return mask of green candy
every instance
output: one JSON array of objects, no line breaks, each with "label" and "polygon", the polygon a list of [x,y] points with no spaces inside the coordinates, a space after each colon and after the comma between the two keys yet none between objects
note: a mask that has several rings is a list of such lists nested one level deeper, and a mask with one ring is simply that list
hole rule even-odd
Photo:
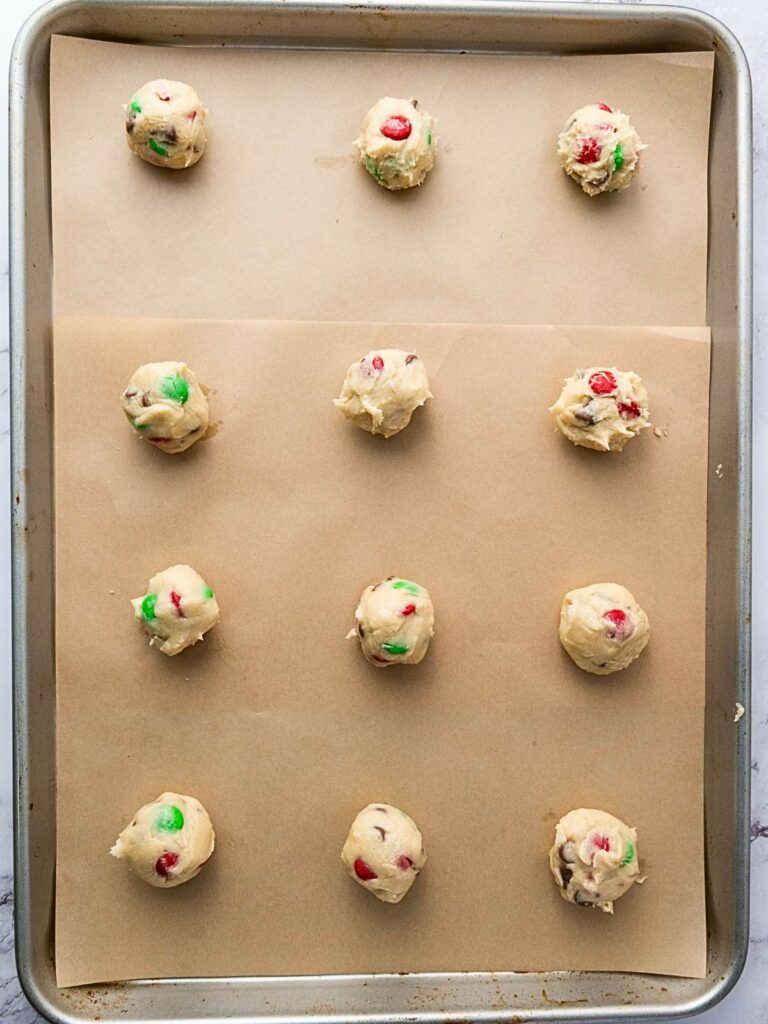
[{"label": "green candy", "polygon": [[143,431],[148,429],[149,424],[139,424],[136,420],[132,420],[132,426],[138,431]]},{"label": "green candy", "polygon": [[407,645],[386,642],[382,644],[382,648],[390,654],[399,655],[407,653],[409,649]]},{"label": "green candy", "polygon": [[154,152],[163,157],[168,157],[168,151],[157,142],[154,138],[150,136],[147,141],[148,145]]},{"label": "green candy", "polygon": [[160,386],[160,390],[164,396],[183,405],[189,399],[189,382],[183,377],[176,375],[169,375],[161,379]]},{"label": "green candy", "polygon": [[633,844],[629,841],[627,851],[624,858],[621,863],[621,866],[626,866],[632,863],[635,855],[635,850]]},{"label": "green candy", "polygon": [[413,582],[401,579],[397,579],[392,582],[393,589],[403,589],[413,594],[417,594],[421,593],[421,588]]},{"label": "green candy", "polygon": [[184,817],[182,812],[177,806],[169,804],[163,804],[158,808],[155,820],[155,826],[159,831],[172,832],[180,831],[184,826]]},{"label": "green candy", "polygon": [[379,182],[382,180],[382,175],[376,163],[372,157],[365,157],[365,165],[368,172]]},{"label": "green candy", "polygon": [[613,153],[614,163],[614,170],[617,171],[623,166],[624,160],[622,148],[620,143],[617,143]]},{"label": "green candy", "polygon": [[207,599],[211,599],[214,597],[214,593],[212,589],[208,586],[206,586],[203,591],[203,596]]},{"label": "green candy", "polygon": [[430,129],[427,134],[427,144],[430,145],[432,144],[432,134]]},{"label": "green candy", "polygon": [[156,594],[148,594],[143,598],[141,605],[141,612],[142,618],[146,621],[151,621],[156,618],[155,607],[158,599]]},{"label": "green candy", "polygon": [[140,104],[134,98],[129,105],[129,109],[136,114],[140,114],[142,111]]}]

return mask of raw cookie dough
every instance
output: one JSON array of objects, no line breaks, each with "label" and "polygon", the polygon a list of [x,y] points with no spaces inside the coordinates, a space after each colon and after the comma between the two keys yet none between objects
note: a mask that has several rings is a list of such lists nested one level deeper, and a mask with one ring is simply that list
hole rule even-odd
[{"label": "raw cookie dough", "polygon": [[563,647],[579,667],[593,674],[606,675],[625,668],[640,655],[648,643],[650,631],[648,617],[626,588],[614,583],[599,583],[571,591],[564,596],[560,614],[559,635]]},{"label": "raw cookie dough", "polygon": [[186,168],[194,164],[202,157],[206,144],[205,121],[207,113],[194,89],[182,82],[161,79],[151,81],[142,86],[125,106],[126,122],[126,137],[129,148],[142,159],[157,166],[178,169]]},{"label": "raw cookie dough", "polygon": [[622,371],[615,368],[592,367],[578,370],[566,380],[558,400],[550,409],[560,430],[574,444],[602,451],[621,451],[628,440],[650,425],[647,393],[640,377],[633,371]]},{"label": "raw cookie dough", "polygon": [[147,883],[159,887],[174,887],[195,877],[214,852],[215,834],[208,814],[200,802],[192,797],[166,791],[154,801],[143,806],[135,815],[133,821],[120,833],[109,853],[116,858],[126,860],[131,871]]},{"label": "raw cookie dough", "polygon": [[170,361],[142,365],[136,370],[122,395],[122,405],[126,416],[139,435],[167,453],[178,453],[186,450],[203,436],[209,424],[209,412],[207,400],[193,371],[183,363]]},{"label": "raw cookie dough", "polygon": [[415,353],[397,349],[381,349],[370,352],[348,369],[339,398],[334,399],[334,405],[349,419],[368,432],[390,438],[408,425],[415,409],[432,397],[425,368],[422,361]]},{"label": "raw cookie dough", "polygon": [[348,633],[347,638],[359,637],[362,650],[366,658],[379,668],[395,664],[417,664],[424,658],[434,631],[434,609],[428,591],[416,583],[397,577],[391,576],[373,585],[368,586],[362,593],[355,614],[356,626]]},{"label": "raw cookie dough", "polygon": [[551,871],[564,899],[583,907],[597,907],[607,913],[613,913],[613,901],[624,895],[634,883],[644,881],[639,875],[636,831],[607,812],[581,808],[569,812],[557,823],[554,842],[549,855]]},{"label": "raw cookie dough", "polygon": [[145,630],[151,637],[150,644],[158,646],[160,651],[168,655],[174,655],[201,640],[206,632],[219,622],[219,608],[213,591],[196,571],[187,565],[174,565],[154,575],[149,582],[147,595],[131,600],[135,615],[142,623]]},{"label": "raw cookie dough", "polygon": [[360,158],[370,175],[382,186],[391,190],[398,190],[420,185],[433,166],[437,147],[436,122],[426,111],[420,109],[417,100],[384,97],[369,110],[363,121],[359,135],[355,142],[360,152]]},{"label": "raw cookie dough", "polygon": [[389,903],[399,903],[410,889],[427,859],[422,843],[422,835],[414,822],[406,813],[391,805],[379,803],[370,804],[358,814],[352,825],[341,854],[351,876],[380,900]]},{"label": "raw cookie dough", "polygon": [[567,174],[580,184],[583,190],[591,196],[610,191],[618,191],[627,188],[639,168],[639,153],[648,146],[642,144],[627,115],[603,103],[586,105],[573,113],[558,138],[558,156]]}]

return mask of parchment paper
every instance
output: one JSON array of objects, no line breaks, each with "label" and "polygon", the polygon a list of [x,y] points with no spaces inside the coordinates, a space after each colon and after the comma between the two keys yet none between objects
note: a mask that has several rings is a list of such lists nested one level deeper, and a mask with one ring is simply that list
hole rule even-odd
[{"label": "parchment paper", "polygon": [[[713,53],[544,57],[160,48],[53,37],[51,67],[51,111],[55,280],[58,313],[425,322],[704,324],[705,320],[708,140]],[[134,157],[125,145],[121,106],[144,81],[160,76],[192,81],[210,111],[210,146],[200,164],[185,173],[161,173]],[[421,189],[394,195],[375,185],[357,163],[352,144],[366,109],[383,95],[413,95],[438,119],[441,149],[437,166]],[[590,200],[562,172],[555,156],[556,136],[575,107],[601,100],[627,111],[649,150],[643,153],[641,175],[627,192]]]},{"label": "parchment paper", "polygon": [[[58,824],[56,964],[59,985],[160,976],[462,970],[623,970],[703,976],[706,950],[702,801],[708,329],[681,329],[221,322],[77,317],[58,319],[55,332]],[[568,905],[557,895],[546,860],[556,818],[578,805],[604,807],[637,827],[648,881],[617,903],[615,919]],[[207,805],[217,830],[217,851],[202,876],[176,890],[153,891],[106,853],[137,807],[167,788],[193,793]],[[556,432],[546,409],[573,368],[594,363],[632,367],[646,380],[660,437],[648,430],[617,457],[575,449]],[[565,590],[608,578],[627,584],[651,617],[652,643],[639,662],[613,678],[587,677],[570,662],[557,641],[558,611]],[[165,456],[133,435],[119,410],[118,393],[141,361],[177,357],[186,359],[210,387],[216,433],[182,457]],[[402,435],[385,442],[348,424],[331,405],[348,364],[372,346],[413,345],[426,361],[435,397]],[[388,800],[406,809],[422,827],[429,862],[406,900],[396,907],[382,905],[348,878],[338,854],[353,816],[369,800]],[[361,588],[390,572],[412,577],[430,588],[436,607],[436,637],[421,666],[380,671],[365,663],[355,642],[344,641]],[[129,605],[154,571],[189,560],[216,590],[223,621],[202,643],[171,660],[150,649]]]}]

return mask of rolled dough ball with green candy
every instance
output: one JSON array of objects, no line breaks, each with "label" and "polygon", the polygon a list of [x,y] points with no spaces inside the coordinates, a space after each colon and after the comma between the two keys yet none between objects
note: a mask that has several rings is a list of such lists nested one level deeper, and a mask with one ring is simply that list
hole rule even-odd
[{"label": "rolled dough ball with green candy", "polygon": [[429,113],[419,108],[418,100],[384,97],[369,110],[363,121],[359,135],[355,142],[366,170],[380,185],[390,190],[399,190],[421,185],[434,164],[437,147],[436,123]]},{"label": "rolled dough ball with green candy", "polygon": [[396,664],[418,664],[425,655],[434,632],[434,608],[428,590],[409,580],[391,576],[386,579],[367,587],[361,596],[355,614],[355,626],[347,635],[348,640],[358,636],[364,656],[378,668]]},{"label": "rolled dough ball with green candy", "polygon": [[185,451],[203,436],[209,424],[208,403],[195,374],[185,363],[169,361],[142,365],[136,370],[122,396],[123,409],[129,421],[139,435],[165,452],[174,454]]},{"label": "rolled dough ball with green candy", "polygon": [[554,842],[549,855],[550,869],[563,899],[582,907],[597,908],[607,913],[613,913],[613,902],[625,894],[635,882],[642,883],[638,859],[636,830],[607,812],[597,809],[579,808],[569,812],[557,823]]},{"label": "rolled dough ball with green candy", "polygon": [[196,798],[172,792],[165,792],[154,801],[140,808],[129,825],[124,828],[109,853],[116,858],[126,861],[131,871],[148,884],[164,888],[175,887],[195,877],[214,852],[215,834],[208,812]]},{"label": "rolled dough ball with green candy", "polygon": [[188,84],[177,81],[160,79],[148,82],[139,89],[125,106],[126,137],[129,148],[143,160],[153,165],[173,169],[183,169],[193,165],[203,156],[206,143],[205,123],[207,112],[195,90]]},{"label": "rolled dough ball with green candy", "polygon": [[557,150],[560,161],[566,173],[590,196],[626,189],[639,169],[640,153],[648,147],[641,142],[627,115],[604,103],[593,103],[578,109],[571,116],[558,137]]},{"label": "rolled dough ball with green candy", "polygon": [[219,622],[219,608],[213,591],[199,574],[189,565],[179,564],[170,567],[154,575],[149,581],[147,593],[131,601],[135,615],[141,622],[150,637],[150,645],[156,645],[162,653],[172,656],[201,640],[206,632]]}]

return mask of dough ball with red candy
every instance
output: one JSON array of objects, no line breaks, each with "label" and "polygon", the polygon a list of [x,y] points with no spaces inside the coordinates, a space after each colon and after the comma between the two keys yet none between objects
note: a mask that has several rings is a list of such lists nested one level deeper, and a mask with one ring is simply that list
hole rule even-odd
[{"label": "dough ball with red candy", "polygon": [[109,854],[117,858],[126,861],[131,871],[148,884],[164,888],[177,886],[195,877],[213,853],[215,842],[214,830],[208,812],[196,798],[172,792],[165,792],[156,799],[140,808],[129,825],[123,828]]},{"label": "dough ball with red candy", "polygon": [[640,140],[627,115],[602,102],[581,107],[573,113],[558,137],[558,156],[566,173],[577,182],[588,195],[594,196],[604,192],[623,190],[628,187],[639,168],[640,152],[647,148]]},{"label": "dough ball with red candy", "polygon": [[436,123],[430,114],[420,108],[417,100],[384,97],[369,110],[363,121],[359,135],[355,142],[365,168],[378,184],[390,190],[399,190],[421,185],[434,163],[437,146]]},{"label": "dough ball with red candy", "polygon": [[206,396],[194,372],[184,362],[166,361],[142,365],[135,371],[122,395],[122,405],[125,415],[137,434],[163,452],[173,454],[185,451],[203,437],[209,423],[209,410]]},{"label": "dough ball with red candy", "polygon": [[650,425],[647,392],[640,377],[633,371],[623,371],[616,368],[591,367],[587,369],[579,369],[565,381],[560,397],[550,409],[561,432],[574,444],[600,451],[621,451],[628,441]]},{"label": "dough ball with red candy", "polygon": [[351,364],[344,380],[340,396],[333,403],[345,417],[370,433],[390,437],[407,427],[414,411],[432,397],[424,364],[416,353],[398,349],[382,349],[371,351],[358,361]]},{"label": "dough ball with red candy", "polygon": [[196,163],[203,155],[206,143],[205,123],[207,112],[195,90],[188,84],[177,81],[160,79],[148,82],[139,89],[125,106],[126,137],[129,148],[143,160],[156,166],[174,169],[184,169]]},{"label": "dough ball with red candy", "polygon": [[131,601],[135,614],[150,637],[150,645],[156,645],[162,653],[172,656],[201,640],[206,632],[219,622],[219,608],[213,591],[203,578],[190,566],[181,564],[172,566],[154,575],[149,581],[147,593]]},{"label": "dough ball with red candy", "polygon": [[400,809],[386,803],[372,803],[363,809],[354,820],[340,856],[348,869],[351,877],[380,900],[389,903],[398,903],[407,894],[426,862],[421,833],[412,819]]},{"label": "dough ball with red candy", "polygon": [[359,638],[363,655],[374,665],[381,668],[399,664],[417,664],[424,658],[434,631],[434,608],[429,593],[423,586],[406,579],[391,576],[365,588],[361,596],[355,614],[355,626],[347,635],[348,639]]},{"label": "dough ball with red candy", "polygon": [[625,668],[641,655],[649,640],[650,628],[648,617],[628,589],[616,583],[598,583],[567,592],[563,600],[560,617],[559,634],[561,643],[574,662],[582,669],[593,674],[607,675]]},{"label": "dough ball with red candy", "polygon": [[642,882],[639,869],[636,831],[614,816],[601,810],[581,808],[569,812],[557,823],[554,842],[549,855],[551,871],[563,899],[582,907],[597,908],[607,913],[613,913],[613,903],[627,892],[635,882]]}]

